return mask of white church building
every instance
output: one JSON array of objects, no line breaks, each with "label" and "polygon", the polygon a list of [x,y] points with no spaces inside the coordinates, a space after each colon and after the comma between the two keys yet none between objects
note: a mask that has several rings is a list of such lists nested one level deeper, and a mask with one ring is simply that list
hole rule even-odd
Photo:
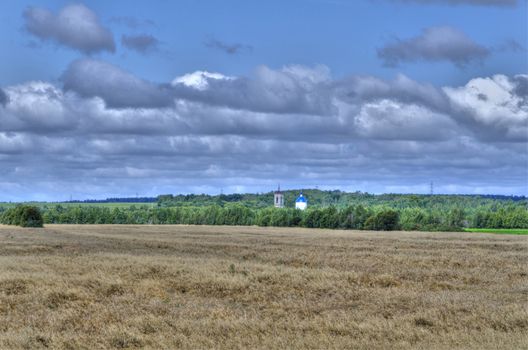
[{"label": "white church building", "polygon": [[302,191],[297,199],[296,198],[295,207],[296,209],[305,210],[307,207],[307,203],[308,205],[307,198],[303,195]]},{"label": "white church building", "polygon": [[[281,191],[280,189],[280,185],[279,184],[278,190],[274,192],[274,206],[277,208],[284,208],[284,195]],[[300,194],[298,197],[295,202],[295,208],[301,210],[305,210],[307,207],[308,202],[306,197],[303,195],[302,190]]]}]

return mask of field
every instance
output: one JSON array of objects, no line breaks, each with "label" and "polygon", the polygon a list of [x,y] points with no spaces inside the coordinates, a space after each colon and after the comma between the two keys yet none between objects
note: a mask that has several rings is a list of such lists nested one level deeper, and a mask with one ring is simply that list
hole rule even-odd
[{"label": "field", "polygon": [[516,235],[494,235],[474,233],[372,232],[218,226],[100,226],[50,225],[43,229],[28,229],[0,226],[0,349],[82,349],[103,348],[200,349],[204,348],[317,349],[342,348],[367,349],[528,349],[528,237]]},{"label": "field", "polygon": [[503,229],[483,228],[469,228],[464,230],[467,232],[476,232],[487,233],[506,234],[527,235],[528,235],[528,229]]}]

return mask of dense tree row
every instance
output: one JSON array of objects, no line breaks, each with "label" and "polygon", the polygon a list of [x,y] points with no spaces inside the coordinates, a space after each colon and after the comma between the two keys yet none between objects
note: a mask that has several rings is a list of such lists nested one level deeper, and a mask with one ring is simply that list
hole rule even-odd
[{"label": "dense tree row", "polygon": [[[520,207],[510,210],[503,208],[496,212],[478,212],[472,218],[467,216],[464,210],[457,208],[441,211],[435,211],[418,208],[407,208],[399,210],[381,206],[366,207],[359,205],[340,208],[333,206],[313,208],[303,211],[290,208],[278,209],[271,207],[260,209],[249,208],[238,203],[222,206],[216,205],[197,207],[186,206],[174,207],[164,207],[132,206],[128,207],[80,206],[45,206],[42,210],[44,223],[81,224],[182,224],[215,225],[249,225],[295,227],[388,230],[400,229],[407,230],[459,230],[464,227],[511,228],[528,228],[528,212]],[[10,223],[14,208],[0,216],[0,222]]]},{"label": "dense tree row", "polygon": [[[319,217],[322,209],[330,212],[334,210],[346,216],[348,212],[358,210],[366,213],[354,213],[354,217],[372,217],[372,211],[380,211],[380,208],[391,209],[399,214],[399,226],[405,230],[446,230],[465,227],[490,228],[528,228],[528,199],[523,196],[461,195],[437,195],[391,194],[376,195],[359,192],[350,193],[338,191],[302,190],[309,200],[309,207],[316,210],[308,214],[287,214],[294,204],[295,199],[300,191],[283,191],[287,208],[281,213],[274,216],[269,214],[269,206],[273,201],[273,192],[258,194],[240,194],[211,196],[207,195],[166,195],[158,197],[158,207],[168,207],[225,206],[234,202],[262,212],[265,221],[256,221],[257,225],[285,226],[285,224],[276,225],[273,220],[283,222],[290,219],[295,223],[300,222],[298,216],[307,217],[299,225],[309,227],[334,227],[334,223],[320,223]],[[338,227],[367,229],[378,226],[375,216],[366,224],[366,220],[356,219],[354,224],[344,224],[345,220],[341,216]]]},{"label": "dense tree row", "polygon": [[528,210],[522,207],[503,207],[493,211],[477,211],[474,216],[472,222],[472,226],[478,228],[528,228]]},{"label": "dense tree row", "polygon": [[[304,211],[289,208],[277,209],[272,207],[261,209],[249,208],[239,204],[232,204],[223,206],[216,205],[197,207],[164,207],[131,206],[127,208],[118,207],[112,208],[100,206],[46,206],[42,208],[44,223],[73,224],[186,224],[209,225],[248,225],[294,227],[359,229],[392,230],[399,228],[399,212],[386,208],[367,209],[361,206],[349,207],[338,209],[333,206],[322,208],[314,208]],[[0,216],[0,221],[6,223],[7,215],[12,209]]]},{"label": "dense tree row", "polygon": [[[39,205],[45,223],[100,224],[177,224],[244,225],[384,230],[396,229],[433,231],[438,230],[459,230],[465,227],[486,228],[528,228],[528,202],[525,197],[458,196],[436,195],[374,195],[363,193],[348,193],[335,191],[304,190],[309,199],[309,208],[305,211],[300,211],[293,208],[294,199],[298,191],[285,191],[287,208],[277,209],[269,206],[273,201],[273,193],[261,194],[239,194],[214,196],[202,195],[159,196],[157,206],[142,204],[120,205],[115,207],[104,204],[59,204],[43,203]],[[3,209],[0,205],[0,222],[7,223],[13,222],[12,211],[2,213]]]}]

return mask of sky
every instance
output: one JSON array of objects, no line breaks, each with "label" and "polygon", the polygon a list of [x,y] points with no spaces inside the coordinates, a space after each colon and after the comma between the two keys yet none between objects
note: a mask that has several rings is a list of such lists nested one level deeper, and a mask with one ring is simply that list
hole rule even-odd
[{"label": "sky", "polygon": [[429,193],[432,181],[435,193],[528,195],[528,5],[526,0],[275,0],[87,1],[83,2],[5,0],[0,5],[0,201],[58,201],[68,199],[147,196],[170,193],[223,193],[268,192],[280,185],[286,189],[314,188],[377,193]]}]

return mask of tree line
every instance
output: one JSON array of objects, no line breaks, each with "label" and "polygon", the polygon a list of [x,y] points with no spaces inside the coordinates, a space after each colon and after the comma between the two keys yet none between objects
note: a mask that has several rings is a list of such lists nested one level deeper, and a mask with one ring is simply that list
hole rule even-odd
[{"label": "tree line", "polygon": [[[397,209],[385,206],[374,206],[352,205],[339,207],[332,205],[324,207],[310,207],[304,211],[288,208],[277,209],[272,207],[260,208],[252,208],[239,203],[229,203],[224,205],[156,207],[150,207],[143,205],[132,205],[128,207],[113,207],[82,205],[77,206],[47,205],[41,207],[43,222],[51,224],[182,224],[205,225],[245,225],[345,229],[382,230],[398,230],[451,231],[461,230],[465,227],[486,228],[528,228],[528,211],[523,207],[504,205],[494,210],[482,209],[475,211],[460,207],[428,208],[413,207]],[[0,223],[10,224],[16,207],[0,213]]]},{"label": "tree line", "polygon": [[[82,203],[76,204],[34,203],[41,210],[44,223],[93,224],[183,224],[280,226],[349,229],[416,230],[432,231],[449,230],[459,230],[465,227],[480,228],[528,228],[528,198],[520,196],[442,195],[391,194],[376,195],[360,192],[324,191],[314,189],[302,191],[308,197],[309,205],[306,211],[294,210],[293,205],[299,190],[284,191],[286,208],[278,209],[271,207],[273,200],[273,192],[252,194],[232,194],[210,195],[202,194],[180,195],[158,195],[156,206],[139,203],[121,204],[115,207],[106,205],[108,203]],[[0,205],[0,222],[6,223],[13,222],[13,212],[6,212],[7,208]]]}]

